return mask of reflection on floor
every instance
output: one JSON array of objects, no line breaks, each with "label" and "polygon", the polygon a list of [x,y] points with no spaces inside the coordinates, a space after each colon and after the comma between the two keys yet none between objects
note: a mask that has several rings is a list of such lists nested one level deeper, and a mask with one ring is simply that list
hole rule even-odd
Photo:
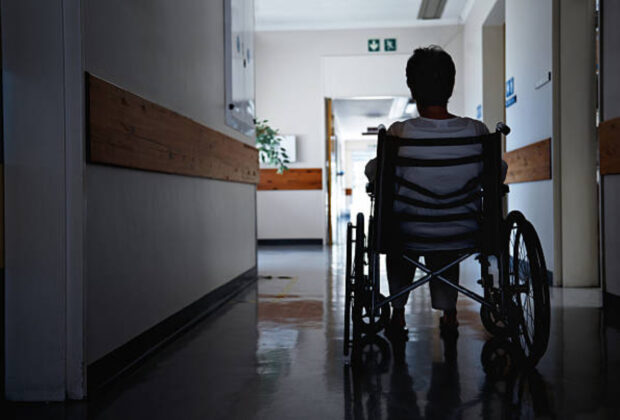
[{"label": "reflection on floor", "polygon": [[259,251],[259,282],[221,310],[157,354],[141,367],[87,403],[12,406],[13,415],[18,418],[171,419],[310,419],[501,418],[620,418],[620,331],[605,325],[597,292],[554,289],[553,293],[552,334],[549,349],[536,370],[519,374],[508,379],[501,377],[502,367],[497,358],[504,343],[491,339],[480,324],[477,304],[463,298],[459,300],[459,337],[439,337],[438,314],[430,309],[430,298],[427,287],[419,288],[410,298],[407,317],[411,338],[403,346],[394,346],[382,339],[368,344],[359,367],[348,366],[342,355],[343,299],[343,256],[341,248],[303,247],[267,247]]}]

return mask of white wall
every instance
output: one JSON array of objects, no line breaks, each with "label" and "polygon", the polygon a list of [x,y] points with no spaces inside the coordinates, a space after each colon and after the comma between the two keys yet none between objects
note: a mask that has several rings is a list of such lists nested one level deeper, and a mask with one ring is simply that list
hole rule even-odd
[{"label": "white wall", "polygon": [[88,203],[86,232],[87,278],[88,282],[87,301],[88,362],[92,362],[221,285],[255,265],[255,217],[254,186],[250,185],[93,165],[88,165],[86,177],[86,187]]},{"label": "white wall", "polygon": [[[552,70],[553,61],[552,16],[552,0],[506,0],[506,79],[514,77],[517,102],[506,110],[506,122],[513,129],[506,141],[507,152],[547,138],[551,138],[553,134],[553,85],[550,83],[537,90],[534,84]],[[554,251],[554,223],[553,180],[512,184],[508,200],[509,210],[521,210],[533,224],[539,234],[549,269],[553,271]]]},{"label": "white wall", "polygon": [[[620,2],[613,0],[602,0],[602,79],[603,85],[602,96],[603,108],[602,121],[620,117],[620,56],[618,48],[618,39],[620,39],[620,27],[617,23],[620,16]],[[620,211],[620,175],[607,175],[602,178],[603,192],[603,214],[602,229],[604,233],[604,265],[603,269],[606,285],[606,291],[620,297],[620,261],[617,257],[620,253],[620,225],[618,215]]]},{"label": "white wall", "polygon": [[[86,241],[87,315],[87,362],[91,363],[128,340],[242,273],[255,266],[255,187],[250,185],[92,165],[86,165],[87,221]],[[84,0],[84,45],[86,70],[114,84],[249,144],[254,140],[225,127],[223,2],[191,0],[174,1],[158,0],[148,2],[119,0],[104,1]]]},{"label": "white wall", "polygon": [[483,26],[495,4],[497,0],[476,0],[468,14],[463,29],[463,77],[463,114],[468,117],[475,118],[477,106],[483,104],[483,41],[482,30]]},{"label": "white wall", "polygon": [[504,52],[505,48],[504,29],[504,25],[487,25],[482,28],[483,44],[483,88],[482,111],[482,119],[490,130],[494,130],[497,122],[505,120],[505,68],[505,56]]},{"label": "white wall", "polygon": [[5,370],[6,399],[23,401],[40,400],[59,400],[82,397],[84,390],[82,323],[82,197],[83,93],[79,2],[74,0],[58,0],[45,2],[23,1],[2,1],[2,60],[5,193]]},{"label": "white wall", "polygon": [[137,0],[124,1],[118,0],[99,1],[95,0],[82,0],[84,17],[84,50],[86,70],[138,95],[237,139],[253,145],[255,140],[226,126],[224,86],[223,3],[199,0],[178,0],[173,2],[162,0],[144,2]]},{"label": "white wall", "polygon": [[[262,119],[267,119],[283,133],[298,135],[298,161],[290,167],[325,167],[325,133],[324,98],[328,96],[407,95],[404,63],[416,47],[438,44],[452,54],[457,68],[457,80],[453,99],[450,103],[451,110],[456,113],[463,112],[462,46],[461,29],[458,25],[402,29],[383,29],[324,31],[258,32],[256,38],[257,116]],[[259,191],[258,196],[258,214],[259,238],[324,238],[326,227],[326,194],[321,191],[291,192],[287,191],[273,192]],[[397,53],[367,53],[367,41],[372,38],[397,38],[398,48]],[[280,200],[269,200],[276,193]],[[291,202],[286,206],[278,205],[284,201]],[[301,226],[303,220],[311,221]]]}]

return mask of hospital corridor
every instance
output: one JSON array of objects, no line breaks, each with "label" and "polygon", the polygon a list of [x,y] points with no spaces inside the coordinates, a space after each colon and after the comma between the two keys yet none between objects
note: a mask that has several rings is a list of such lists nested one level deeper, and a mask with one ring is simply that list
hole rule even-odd
[{"label": "hospital corridor", "polygon": [[620,87],[620,2],[611,0],[0,0],[0,333],[0,416],[4,419],[620,419]]}]

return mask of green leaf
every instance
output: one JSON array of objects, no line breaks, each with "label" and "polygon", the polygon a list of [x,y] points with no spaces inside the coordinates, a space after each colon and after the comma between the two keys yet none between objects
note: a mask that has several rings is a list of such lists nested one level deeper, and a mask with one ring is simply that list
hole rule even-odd
[{"label": "green leaf", "polygon": [[261,162],[275,166],[278,174],[281,174],[289,169],[286,164],[290,163],[286,148],[282,147],[281,144],[282,139],[279,135],[279,129],[276,129],[268,125],[268,120],[255,120],[255,139]]}]

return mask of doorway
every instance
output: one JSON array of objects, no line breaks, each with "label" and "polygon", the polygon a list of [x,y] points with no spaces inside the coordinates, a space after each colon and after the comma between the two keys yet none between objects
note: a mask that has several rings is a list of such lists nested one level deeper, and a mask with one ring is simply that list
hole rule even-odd
[{"label": "doorway", "polygon": [[505,0],[498,0],[485,21],[482,28],[482,62],[483,95],[482,108],[479,116],[491,131],[495,128],[496,123],[500,121],[505,122],[506,118],[505,111],[505,82],[506,78],[505,73]]},{"label": "doorway", "polygon": [[376,156],[377,136],[380,125],[388,127],[394,122],[417,117],[417,107],[407,96],[370,96],[368,97],[356,97],[334,98],[331,102],[333,132],[328,149],[328,168],[331,168],[328,189],[328,211],[329,223],[332,227],[332,244],[344,243],[347,222],[355,219],[357,212],[363,212],[367,221],[370,212],[371,201],[366,191],[368,180],[365,174],[365,165]]}]

